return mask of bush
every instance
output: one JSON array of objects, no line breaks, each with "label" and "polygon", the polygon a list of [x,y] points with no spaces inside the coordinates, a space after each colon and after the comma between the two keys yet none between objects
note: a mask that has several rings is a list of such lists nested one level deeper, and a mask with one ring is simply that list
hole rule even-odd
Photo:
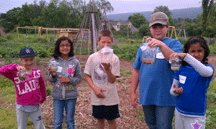
[{"label": "bush", "polygon": [[119,46],[115,45],[112,45],[113,50],[114,48],[114,53],[121,59],[125,59],[129,61],[134,61],[136,57],[136,54],[139,48],[140,44],[134,44],[130,45],[123,45]]},{"label": "bush", "polygon": [[13,34],[8,34],[6,38],[7,40],[11,40],[15,39],[15,35],[14,34],[12,35]]},{"label": "bush", "polygon": [[6,38],[0,37],[0,44],[2,42],[6,42],[8,40]]},{"label": "bush", "polygon": [[52,87],[53,86],[47,86],[46,88],[46,92],[47,96],[50,95],[51,95]]},{"label": "bush", "polygon": [[183,46],[189,38],[186,38],[186,41],[185,38],[186,37],[178,37],[178,39],[181,43]]}]

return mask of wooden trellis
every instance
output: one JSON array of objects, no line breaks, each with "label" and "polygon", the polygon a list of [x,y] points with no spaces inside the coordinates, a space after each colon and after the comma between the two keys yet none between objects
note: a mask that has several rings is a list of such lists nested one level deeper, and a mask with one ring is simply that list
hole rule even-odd
[{"label": "wooden trellis", "polygon": [[177,38],[175,26],[169,26],[169,30],[171,28],[172,29],[171,32],[170,36],[168,36],[172,38],[173,34],[174,34],[176,40]]},{"label": "wooden trellis", "polygon": [[58,34],[62,31],[74,31],[78,32],[79,30],[79,28],[50,28],[35,26],[27,26],[23,27],[17,27],[16,30],[17,37],[19,40],[19,29],[21,28],[22,29],[26,29],[26,38],[28,38],[28,35],[27,30],[30,29],[34,29],[35,31],[35,36],[37,31],[38,31],[37,36],[37,37],[41,38],[42,34],[42,31],[45,30],[46,37],[48,40],[48,32],[50,31],[54,31],[54,34],[56,30],[57,33],[55,34]]},{"label": "wooden trellis", "polygon": [[[88,3],[87,11],[86,11],[80,27],[74,45],[75,43],[75,51],[77,51],[77,49],[80,49],[80,54],[83,49],[87,49],[88,53],[92,53],[97,51],[97,40],[96,42],[98,35],[98,31],[99,33],[102,29],[102,27],[100,19],[98,10],[95,4],[94,0],[90,0],[89,5]],[[92,52],[89,52],[90,51]]]}]

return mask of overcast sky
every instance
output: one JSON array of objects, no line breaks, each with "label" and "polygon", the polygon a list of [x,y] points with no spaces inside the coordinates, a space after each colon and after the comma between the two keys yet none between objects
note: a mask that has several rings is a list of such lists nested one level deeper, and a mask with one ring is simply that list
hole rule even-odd
[{"label": "overcast sky", "polygon": [[[170,10],[177,9],[195,7],[201,7],[201,1],[203,0],[108,0],[114,8],[114,10],[111,14],[125,13],[132,12],[139,12],[148,11],[152,11],[154,10],[156,6],[161,6],[159,5],[168,6],[168,7]],[[27,2],[27,4],[32,4],[34,0],[0,0],[0,13],[5,13],[11,9],[15,8],[16,7],[20,7]],[[51,2],[49,1],[51,0],[46,0],[47,3]],[[87,4],[89,1],[90,0],[86,0]],[[41,0],[37,0],[37,4],[39,1]],[[66,0],[69,1],[71,0]]]}]

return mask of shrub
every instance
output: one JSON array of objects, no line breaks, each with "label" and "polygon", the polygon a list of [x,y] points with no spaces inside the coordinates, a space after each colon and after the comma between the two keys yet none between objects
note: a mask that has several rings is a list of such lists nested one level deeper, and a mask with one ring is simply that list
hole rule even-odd
[{"label": "shrub", "polygon": [[0,37],[0,44],[2,42],[6,42],[8,40],[6,38]]},{"label": "shrub", "polygon": [[13,34],[8,34],[6,38],[7,40],[11,40],[15,39],[15,35],[14,34],[12,35]]}]

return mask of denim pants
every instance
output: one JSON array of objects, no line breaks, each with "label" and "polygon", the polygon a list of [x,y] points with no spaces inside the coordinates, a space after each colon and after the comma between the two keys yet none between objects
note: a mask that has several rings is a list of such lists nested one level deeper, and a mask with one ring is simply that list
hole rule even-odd
[{"label": "denim pants", "polygon": [[172,121],[174,113],[175,107],[176,106],[164,106],[148,105],[143,105],[143,110],[145,118],[145,121],[147,125],[148,125],[150,129],[172,129]]},{"label": "denim pants", "polygon": [[54,111],[54,129],[62,129],[62,125],[64,117],[64,109],[65,107],[66,116],[66,120],[65,120],[67,124],[67,129],[75,129],[75,121],[74,117],[75,111],[75,105],[77,98],[73,99],[63,100],[54,99],[53,101]]}]

